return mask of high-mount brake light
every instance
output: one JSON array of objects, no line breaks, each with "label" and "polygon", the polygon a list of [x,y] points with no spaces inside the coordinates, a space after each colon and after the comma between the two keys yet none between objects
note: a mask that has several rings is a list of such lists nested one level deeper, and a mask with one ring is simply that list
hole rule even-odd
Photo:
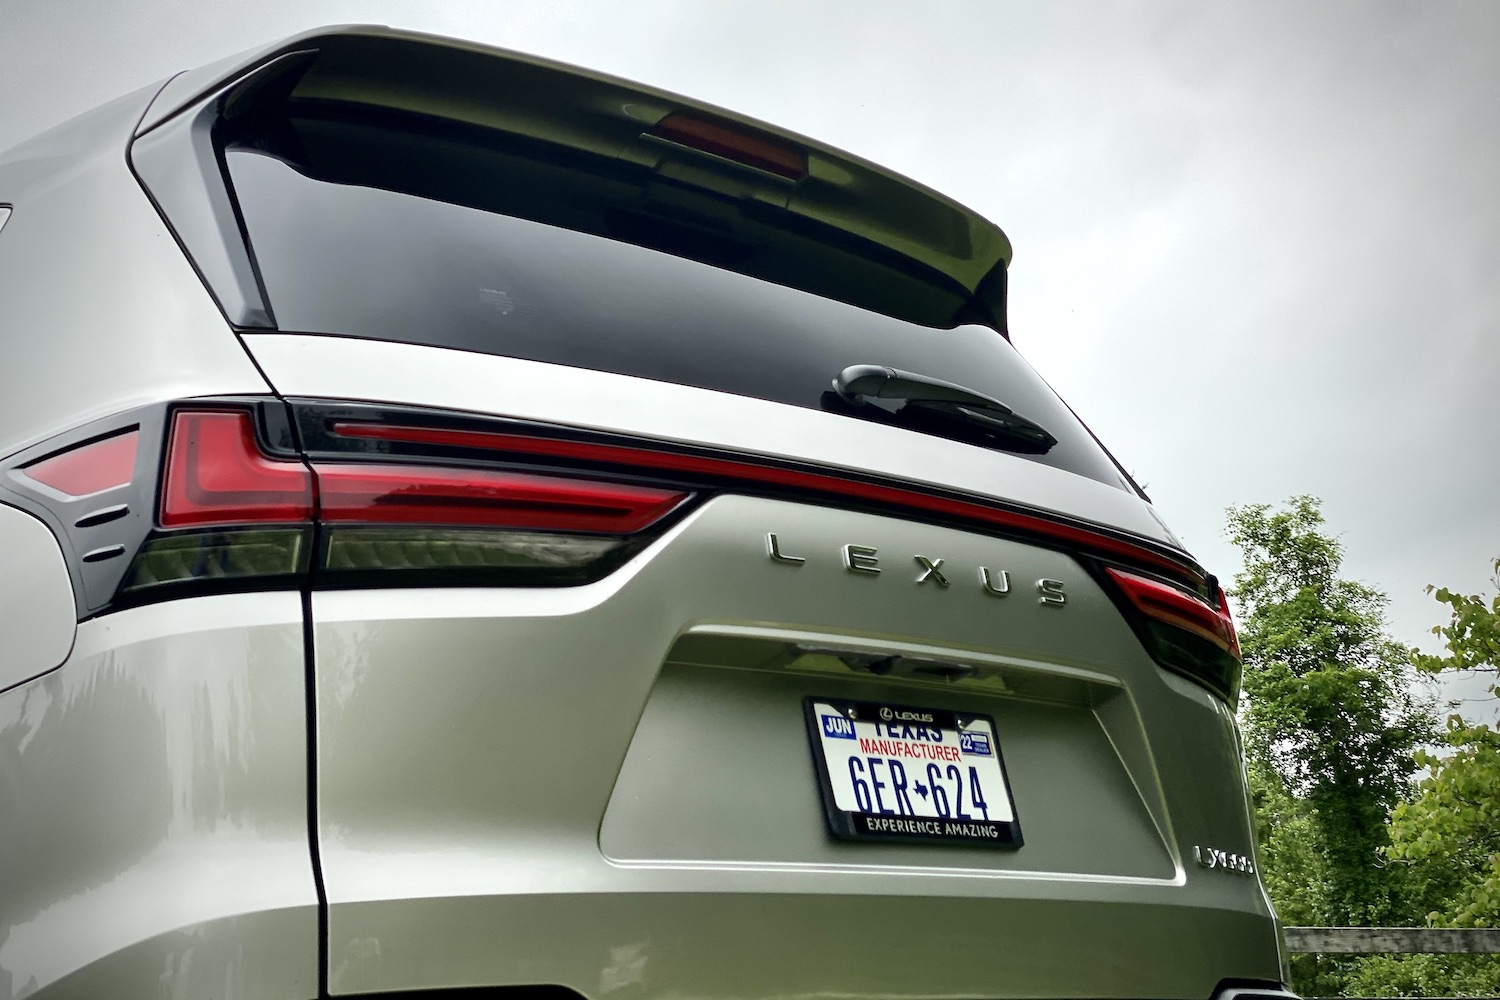
[{"label": "high-mount brake light", "polygon": [[314,466],[319,486],[319,519],[325,522],[359,522],[427,525],[500,527],[554,531],[632,534],[660,519],[688,497],[685,492],[605,482],[470,468],[319,463]]},{"label": "high-mount brake light", "polygon": [[27,477],[71,498],[79,498],[129,484],[133,477],[140,431],[133,429],[79,445],[29,464],[20,470]]},{"label": "high-mount brake light", "polygon": [[1115,567],[1106,567],[1106,573],[1141,616],[1145,626],[1143,638],[1155,658],[1165,666],[1193,677],[1232,701],[1237,696],[1241,662],[1241,652],[1225,595],[1219,590],[1216,606],[1173,585]]},{"label": "high-mount brake light", "polygon": [[244,411],[182,411],[176,413],[171,427],[158,522],[165,528],[308,522],[313,514],[312,474],[301,461],[271,459],[262,454],[256,442],[251,414]]},{"label": "high-mount brake light", "polygon": [[1091,529],[990,505],[978,499],[970,500],[845,476],[833,471],[810,471],[763,463],[750,458],[722,458],[640,447],[489,431],[336,420],[330,429],[340,437],[411,444],[505,452],[625,466],[631,468],[717,477],[926,512],[1006,529],[1076,547],[1092,553],[1145,566],[1195,586],[1203,584],[1202,573],[1147,547]]},{"label": "high-mount brake light", "polygon": [[666,116],[650,129],[650,134],[661,138],[793,180],[799,180],[807,174],[807,155],[800,149],[747,128],[679,113],[673,113]]}]

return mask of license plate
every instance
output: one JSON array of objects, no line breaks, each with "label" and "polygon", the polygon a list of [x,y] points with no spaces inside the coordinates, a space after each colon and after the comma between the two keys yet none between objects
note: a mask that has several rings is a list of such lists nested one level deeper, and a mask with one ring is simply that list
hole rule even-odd
[{"label": "license plate", "polygon": [[839,838],[958,843],[1017,849],[1023,843],[994,725],[990,716],[889,704],[811,697],[804,700],[808,730],[830,832]]}]

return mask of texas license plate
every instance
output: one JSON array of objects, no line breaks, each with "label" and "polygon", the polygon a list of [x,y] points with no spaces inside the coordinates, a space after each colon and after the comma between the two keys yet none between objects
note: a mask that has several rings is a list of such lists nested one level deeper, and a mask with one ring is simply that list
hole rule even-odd
[{"label": "texas license plate", "polygon": [[811,697],[805,700],[806,718],[826,816],[832,833],[839,838],[958,843],[1017,849],[1023,842],[998,743],[995,723],[989,716],[889,704]]}]

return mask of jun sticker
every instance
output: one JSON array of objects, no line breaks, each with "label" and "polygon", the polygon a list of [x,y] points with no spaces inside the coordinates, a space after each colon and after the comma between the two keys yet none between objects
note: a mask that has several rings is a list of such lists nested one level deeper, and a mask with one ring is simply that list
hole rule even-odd
[{"label": "jun sticker", "polygon": [[825,737],[852,740],[856,738],[853,723],[845,717],[838,715],[820,714],[822,732]]}]

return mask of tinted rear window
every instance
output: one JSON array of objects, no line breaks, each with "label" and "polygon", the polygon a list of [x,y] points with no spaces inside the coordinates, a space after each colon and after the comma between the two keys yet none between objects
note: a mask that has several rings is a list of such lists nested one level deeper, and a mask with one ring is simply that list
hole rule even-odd
[{"label": "tinted rear window", "polygon": [[1065,405],[996,331],[982,326],[932,329],[663,251],[431,197],[431,182],[424,178],[423,195],[311,178],[280,158],[247,149],[232,149],[225,155],[262,279],[280,330],[353,336],[459,349],[644,377],[826,410],[831,379],[850,364],[881,364],[947,380],[994,397],[1047,429],[1059,442],[1044,454],[1024,457],[1126,489],[1111,460]]}]

